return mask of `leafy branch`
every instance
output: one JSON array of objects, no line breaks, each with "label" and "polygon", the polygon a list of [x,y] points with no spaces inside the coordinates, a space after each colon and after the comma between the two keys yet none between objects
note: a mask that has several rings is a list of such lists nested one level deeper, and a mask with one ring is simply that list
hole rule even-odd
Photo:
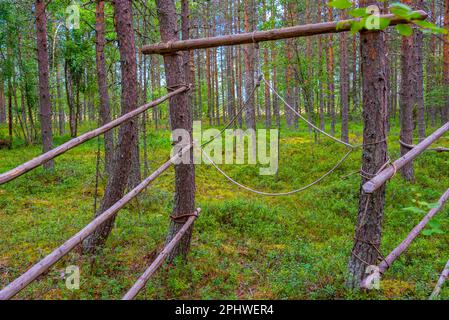
[{"label": "leafy branch", "polygon": [[[388,18],[380,17],[379,12],[372,11],[370,7],[353,8],[352,2],[348,0],[333,0],[328,3],[328,6],[342,10],[352,9],[348,12],[351,17],[358,18],[357,20],[340,21],[337,25],[337,29],[341,28],[348,23],[350,24],[350,31],[354,34],[363,29],[374,30],[385,30],[390,24],[392,19]],[[400,19],[411,23],[420,28],[423,33],[429,34],[435,34],[439,35],[444,34],[448,34],[448,30],[447,30],[427,21],[420,20],[421,16],[407,5],[398,2],[392,4],[389,8],[390,12]],[[408,24],[399,24],[395,26],[396,31],[403,36],[410,36],[414,33],[412,27]]]}]

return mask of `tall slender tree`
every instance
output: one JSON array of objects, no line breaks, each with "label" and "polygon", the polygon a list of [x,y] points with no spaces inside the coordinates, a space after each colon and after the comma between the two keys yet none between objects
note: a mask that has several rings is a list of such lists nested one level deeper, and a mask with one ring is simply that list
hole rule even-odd
[{"label": "tall slender tree", "polygon": [[[195,200],[195,168],[193,164],[193,154],[191,151],[190,156],[190,162],[187,164],[175,164],[175,192],[173,213],[173,217],[191,214],[194,210]],[[161,37],[163,42],[167,42],[179,40],[177,21],[177,15],[174,0],[156,0],[158,12]],[[187,131],[192,139],[192,125],[193,123],[189,106],[188,93],[182,93],[170,99],[169,103],[170,107],[170,121],[172,130],[179,129],[183,129]],[[185,70],[183,67],[183,58],[179,55],[165,55],[164,57],[167,85],[170,89],[186,82]],[[169,262],[178,256],[185,258],[189,250],[192,231],[192,226],[184,235],[181,240],[168,256]],[[173,238],[182,227],[181,221],[177,221],[171,220],[167,238],[167,242],[172,240]]]},{"label": "tall slender tree", "polygon": [[[443,57],[444,61],[443,72],[443,79],[446,89],[446,100],[443,114],[444,116],[442,120],[445,122],[449,121],[449,90],[447,90],[449,86],[449,35],[445,36],[446,41],[444,43],[443,52],[444,50]],[[449,0],[445,0],[444,9],[444,26],[449,32]]]},{"label": "tall slender tree", "polygon": [[[104,20],[104,11],[105,1],[101,0],[97,0],[96,9],[96,57],[97,79],[99,91],[100,103],[99,109],[101,124],[105,124],[111,121],[111,117],[110,108],[106,68],[104,50],[105,42],[104,29],[105,31]],[[105,169],[108,174],[112,173],[113,155],[113,131],[106,132],[104,137],[105,143]]]},{"label": "tall slender tree", "polygon": [[5,97],[4,82],[3,78],[0,78],[0,123],[6,123],[6,104]]},{"label": "tall slender tree", "polygon": [[[341,139],[345,142],[349,142],[349,83],[348,60],[348,55],[347,34],[344,32],[340,34],[340,91],[341,113],[342,120],[341,135]],[[341,14],[341,20],[344,20],[346,17],[346,13],[344,9]]]},{"label": "tall slender tree", "polygon": [[[246,111],[246,115],[245,119],[247,128],[252,129],[256,129],[256,123],[255,100],[252,94],[255,82],[254,81],[254,63],[256,55],[256,50],[254,44],[245,45],[244,53],[245,69],[245,76],[246,74],[245,83],[245,92],[247,100]],[[254,31],[253,26],[254,13],[253,8],[253,0],[244,0],[244,26],[245,32],[250,32]]]},{"label": "tall slender tree", "polygon": [[[52,122],[52,114],[51,99],[49,87],[49,64],[47,42],[47,21],[45,9],[45,0],[36,0],[35,5],[36,24],[37,36],[37,52],[39,80],[39,104],[41,128],[41,133],[44,153],[50,151],[53,145]],[[48,170],[54,170],[54,163],[52,159],[44,164],[44,168]]]},{"label": "tall slender tree", "polygon": [[[119,45],[121,65],[121,75],[122,97],[121,101],[122,109],[122,114],[128,113],[136,108],[138,99],[137,90],[137,71],[135,41],[133,25],[131,0],[115,0],[114,6],[116,21],[116,29]],[[105,193],[99,210],[95,216],[99,215],[109,208],[115,203],[122,198],[126,188],[131,169],[132,150],[136,143],[137,139],[137,119],[132,119],[121,126],[119,130],[119,136],[117,145],[112,173],[108,180]],[[100,247],[104,245],[114,225],[115,216],[102,224],[90,237],[84,241],[84,249],[86,252],[93,253]]]},{"label": "tall slender tree", "polygon": [[[388,108],[386,47],[384,30],[379,32],[361,32],[360,37],[360,44],[363,92],[363,117],[364,127],[363,136],[362,169],[367,175],[362,175],[361,186],[368,180],[368,175],[376,174],[387,161],[387,112]],[[367,267],[371,265],[377,265],[380,249],[385,198],[385,185],[372,194],[365,194],[360,187],[358,216],[353,247],[349,262],[349,273],[348,286],[352,288],[359,288],[361,280],[366,276]],[[372,0],[362,0],[360,6],[376,5],[380,7],[380,3]]]},{"label": "tall slender tree", "polygon": [[[417,69],[416,66],[416,51],[414,45],[414,36],[402,37],[401,58],[401,78],[400,99],[401,125],[400,140],[406,144],[413,145],[413,136],[414,128],[413,115],[416,96],[415,73]],[[408,181],[414,181],[414,170],[413,161],[403,167],[401,171],[402,176]],[[408,147],[401,145],[401,157],[409,151]],[[413,0],[405,0],[404,2],[410,5]]]}]

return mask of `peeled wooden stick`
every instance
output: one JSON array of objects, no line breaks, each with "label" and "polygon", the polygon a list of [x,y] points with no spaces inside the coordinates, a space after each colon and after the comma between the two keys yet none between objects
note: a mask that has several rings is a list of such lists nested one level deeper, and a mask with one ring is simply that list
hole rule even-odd
[{"label": "peeled wooden stick", "polygon": [[398,171],[404,166],[414,160],[418,156],[425,151],[428,147],[442,136],[449,131],[449,122],[448,122],[437,130],[431,135],[417,145],[402,157],[396,160],[393,164],[382,171],[373,178],[365,183],[362,188],[365,193],[372,193],[380,187],[394,175]]},{"label": "peeled wooden stick", "polygon": [[[449,152],[449,148],[439,147],[435,147],[437,148],[428,148],[427,151],[434,151],[439,153],[444,152]],[[412,149],[416,147],[416,145],[408,144],[400,140],[399,141],[400,145],[401,145],[406,148],[411,149]]]},{"label": "peeled wooden stick", "polygon": [[201,211],[199,207],[195,213],[195,215],[190,216],[186,222],[176,235],[162,251],[142,275],[135,283],[129,291],[123,296],[122,300],[130,300],[134,299],[137,295],[145,286],[149,279],[158,269],[162,264],[168,255],[182,238],[185,233],[196,219]]},{"label": "peeled wooden stick", "polygon": [[52,266],[72,250],[86,238],[96,230],[99,226],[112,217],[129,202],[145,189],[146,187],[166,170],[177,160],[192,147],[192,145],[188,145],[166,162],[135,188],[112,206],[92,221],[80,231],[69,239],[63,245],[56,249],[3,289],[0,292],[0,300],[5,300],[10,299]]},{"label": "peeled wooden stick", "polygon": [[377,270],[364,279],[361,284],[361,288],[369,289],[371,284],[373,280],[380,277],[404,251],[409,247],[411,243],[421,232],[425,227],[430,220],[432,218],[439,212],[440,212],[449,198],[449,188],[441,197],[438,202],[438,207],[432,208],[426,216],[421,220],[419,224],[415,226],[405,239],[401,243],[401,244],[394,249],[378,266],[378,270]]},{"label": "peeled wooden stick", "polygon": [[[140,49],[143,54],[168,54],[181,51],[210,48],[215,47],[236,45],[292,38],[309,36],[321,34],[345,32],[350,30],[351,26],[350,21],[359,21],[359,19],[346,20],[311,24],[269,30],[265,31],[257,31],[249,33],[244,33],[238,34],[177,41],[166,43],[160,43],[144,46]],[[380,15],[380,18],[391,19],[391,25],[406,23],[411,22],[400,18],[393,14]],[[420,15],[416,20],[425,20],[429,14],[421,10],[413,12]]]},{"label": "peeled wooden stick", "polygon": [[104,133],[116,127],[142,113],[149,109],[154,107],[162,103],[172,97],[190,89],[186,86],[183,86],[154,101],[144,105],[108,123],[103,126],[88,132],[61,145],[11,170],[0,175],[0,185],[10,181],[26,173],[52,159],[87,141]]},{"label": "peeled wooden stick", "polygon": [[449,260],[448,260],[445,266],[433,291],[430,297],[429,296],[429,300],[433,300],[433,299],[437,298],[441,290],[442,286],[449,275]]}]

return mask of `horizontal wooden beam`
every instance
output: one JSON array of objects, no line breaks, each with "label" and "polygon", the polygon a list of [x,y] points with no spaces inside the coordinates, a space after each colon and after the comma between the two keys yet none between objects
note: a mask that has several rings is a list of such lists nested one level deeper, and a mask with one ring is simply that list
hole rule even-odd
[{"label": "horizontal wooden beam", "polygon": [[158,256],[151,264],[147,269],[127,293],[123,296],[122,300],[131,300],[135,298],[139,292],[143,289],[150,278],[158,269],[162,264],[168,255],[174,248],[180,240],[196,219],[201,211],[200,207],[195,211],[195,215],[191,215],[176,235],[167,245],[161,252]]},{"label": "horizontal wooden beam", "polygon": [[52,159],[57,157],[79,145],[112,129],[135,117],[143,112],[160,104],[174,96],[190,89],[186,86],[183,86],[154,101],[144,105],[128,113],[123,115],[116,119],[94,130],[90,131],[63,144],[19,166],[11,170],[0,175],[0,185],[10,181],[30,171]]},{"label": "horizontal wooden beam", "polygon": [[139,194],[153,181],[158,177],[179,159],[185,153],[191,149],[192,145],[188,145],[161,166],[135,188],[112,206],[93,220],[85,227],[80,231],[69,239],[63,245],[56,249],[39,262],[33,266],[27,271],[0,291],[0,300],[6,300],[11,298],[14,296],[66,255],[97,229],[102,224],[113,217],[116,213]]},{"label": "horizontal wooden beam", "polygon": [[[322,34],[344,32],[350,30],[352,21],[359,21],[359,19],[346,20],[311,24],[264,31],[257,31],[250,33],[245,33],[230,35],[185,40],[166,43],[160,43],[143,46],[140,51],[144,54],[169,54],[181,51],[210,48],[224,46],[247,44],[255,42],[260,42],[310,36]],[[380,15],[381,18],[391,19],[391,25],[403,23],[409,23],[409,21],[399,18],[393,14]],[[413,13],[419,14],[418,20],[425,20],[428,15],[425,11],[420,10]]]},{"label": "horizontal wooden beam", "polygon": [[394,174],[407,164],[411,162],[422,153],[429,148],[429,146],[449,131],[449,121],[446,124],[437,130],[431,135],[417,145],[403,156],[395,161],[391,166],[389,166],[363,185],[363,191],[368,194],[372,193],[382,186],[387,181],[394,176]]},{"label": "horizontal wooden beam", "polygon": [[403,252],[409,247],[412,242],[422,231],[428,223],[437,213],[441,211],[446,203],[449,199],[449,188],[442,196],[439,200],[437,208],[432,208],[426,216],[417,224],[403,241],[378,265],[378,269],[363,280],[361,284],[362,288],[369,289],[375,278],[379,279],[380,275],[384,273]]}]

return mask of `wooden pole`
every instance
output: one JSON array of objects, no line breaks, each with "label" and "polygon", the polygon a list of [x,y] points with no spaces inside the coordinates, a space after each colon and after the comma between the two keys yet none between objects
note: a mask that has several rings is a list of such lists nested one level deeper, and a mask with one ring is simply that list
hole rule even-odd
[{"label": "wooden pole", "polygon": [[[352,19],[348,20],[336,21],[304,25],[264,31],[258,31],[232,35],[221,36],[170,42],[143,46],[140,51],[144,54],[167,54],[179,51],[191,50],[245,44],[299,37],[303,37],[321,34],[345,32],[350,30],[351,26],[350,21],[359,21],[359,19]],[[380,15],[380,18],[390,19],[392,25],[410,22],[399,18],[393,14]],[[428,15],[425,11],[420,10],[413,13],[420,15],[416,20],[425,20]]]},{"label": "wooden pole", "polygon": [[131,191],[111,207],[96,218],[80,231],[64,243],[63,245],[56,249],[3,289],[0,292],[0,300],[6,300],[11,298],[19,292],[67,254],[91,234],[101,225],[116,214],[121,209],[134,198],[143,191],[146,187],[166,170],[185,153],[191,149],[192,145],[188,145],[160,167]]},{"label": "wooden pole", "polygon": [[123,296],[122,300],[130,300],[134,299],[137,295],[145,286],[149,279],[158,269],[162,264],[166,258],[173,249],[177,244],[196,219],[201,211],[198,207],[194,215],[190,216],[186,222],[178,232],[175,237],[171,240],[158,256],[141,276],[127,293]]},{"label": "wooden pole", "polygon": [[396,160],[393,164],[382,171],[373,178],[367,182],[363,186],[363,191],[370,194],[377,190],[381,186],[388,180],[392,177],[404,166],[412,161],[418,156],[425,151],[428,147],[442,136],[449,131],[449,121],[446,124],[437,130],[431,135],[417,145],[402,157]]},{"label": "wooden pole", "polygon": [[449,198],[449,188],[443,195],[440,199],[438,203],[438,207],[432,208],[426,216],[421,220],[419,224],[415,226],[405,239],[401,243],[401,244],[394,249],[378,266],[378,270],[377,270],[364,279],[361,284],[361,288],[369,289],[370,285],[374,279],[379,278],[392,264],[410,245],[413,240],[418,236],[425,227],[430,220],[432,218],[439,212],[440,212]]},{"label": "wooden pole", "polygon": [[0,185],[10,181],[30,171],[52,159],[91,139],[100,135],[118,126],[140,114],[151,108],[152,108],[162,103],[172,97],[189,90],[189,87],[183,86],[150,103],[144,105],[110,122],[105,125],[71,140],[50,151],[43,154],[13,169],[0,175]]},{"label": "wooden pole", "polygon": [[449,260],[448,260],[442,272],[434,289],[430,297],[429,296],[429,300],[433,300],[437,298],[438,297],[442,287],[449,275]]}]

